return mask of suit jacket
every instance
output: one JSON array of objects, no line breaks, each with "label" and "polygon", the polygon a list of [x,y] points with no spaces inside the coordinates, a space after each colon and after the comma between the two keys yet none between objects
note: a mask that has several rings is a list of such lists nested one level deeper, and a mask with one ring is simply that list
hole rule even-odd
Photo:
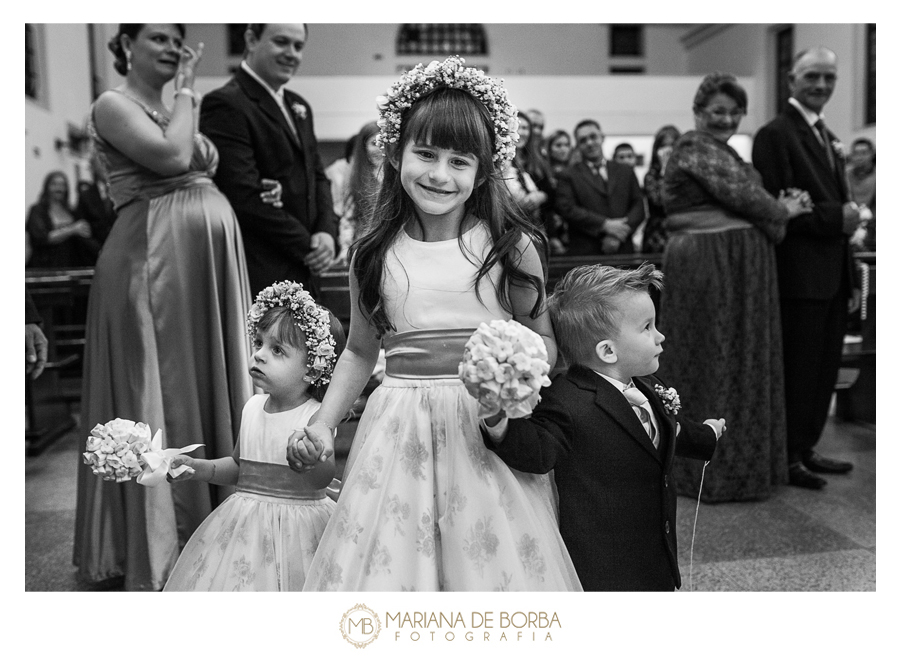
[{"label": "suit jacket", "polygon": [[[214,181],[230,201],[240,224],[247,260],[250,282],[253,294],[276,281],[290,279],[309,285],[310,272],[302,260],[310,250],[310,241],[312,233],[323,232],[337,236],[337,219],[333,211],[329,180],[325,176],[313,130],[312,110],[303,98],[288,89],[284,90],[284,98],[300,139],[295,137],[278,105],[267,90],[242,69],[238,69],[230,82],[204,96],[201,107],[199,128],[215,145],[219,152],[219,162]],[[282,184],[282,209],[263,203],[260,198],[262,178],[276,179]]]},{"label": "suit jacket", "polygon": [[[607,160],[607,182],[594,173],[585,161],[576,163],[559,174],[555,202],[556,210],[569,227],[569,242],[568,255],[602,254],[601,245],[604,235],[603,224],[606,219],[626,217],[632,233],[646,217],[641,189],[634,171],[626,165]],[[622,244],[618,253],[633,253],[633,246],[627,238]]]},{"label": "suit jacket", "polygon": [[[646,395],[654,411],[660,432],[659,449],[655,448],[629,402],[616,387],[586,367],[574,365],[566,373],[556,377],[529,419],[510,419],[506,438],[496,447],[485,433],[485,444],[513,468],[524,472],[545,473],[553,469],[559,496],[560,531],[585,591],[670,591],[681,585],[677,556],[676,527],[676,490],[670,476],[674,455],[710,460],[716,445],[715,432],[710,426],[668,414],[652,385],[662,383],[655,376],[634,378],[635,386]],[[676,419],[682,426],[676,441]]]},{"label": "suit jacket", "polygon": [[[776,249],[780,293],[783,298],[827,300],[838,294],[843,275],[853,280],[848,238],[843,232],[843,205],[848,199],[843,157],[832,148],[838,172],[831,171],[826,152],[805,119],[795,107],[788,105],[787,109],[758,131],[754,139],[752,154],[753,165],[762,175],[764,187],[775,196],[786,188],[798,188],[808,192],[814,204],[814,211],[789,220],[785,239]],[[829,143],[837,139],[829,130]]]}]

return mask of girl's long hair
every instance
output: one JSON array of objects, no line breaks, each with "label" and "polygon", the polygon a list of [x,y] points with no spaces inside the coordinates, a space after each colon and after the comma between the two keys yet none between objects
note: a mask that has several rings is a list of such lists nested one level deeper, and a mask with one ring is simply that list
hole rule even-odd
[{"label": "girl's long hair", "polygon": [[69,201],[70,189],[69,179],[66,173],[60,170],[55,170],[47,174],[44,179],[41,192],[38,199],[38,205],[44,208],[49,208],[51,203],[50,192],[50,185],[55,178],[62,178],[66,186],[66,195],[62,205],[70,212],[74,212]]},{"label": "girl's long hair", "polygon": [[[540,253],[544,247],[542,237],[516,207],[493,161],[494,132],[487,109],[466,91],[440,86],[419,99],[403,113],[399,140],[386,149],[383,180],[378,192],[369,229],[350,249],[354,274],[359,284],[359,304],[379,337],[395,329],[386,313],[381,290],[386,256],[410,217],[416,217],[416,207],[403,188],[399,172],[404,148],[410,141],[472,154],[477,157],[476,187],[465,203],[466,216],[472,215],[488,227],[492,243],[489,253],[479,268],[474,285],[477,296],[480,282],[498,262],[501,270],[496,290],[500,304],[509,314],[514,312],[509,293],[510,285],[533,287],[538,297],[529,314],[535,318],[544,304],[544,285],[542,279],[523,270],[521,266],[522,255],[517,247],[523,235],[528,236]],[[465,222],[461,222],[458,239],[462,248],[462,235]]]},{"label": "girl's long hair", "polygon": [[657,131],[652,145],[650,165],[648,169],[653,171],[659,173],[661,169],[661,164],[659,156],[657,152],[662,145],[664,140],[671,137],[673,144],[681,135],[679,129],[673,125],[665,125]]}]

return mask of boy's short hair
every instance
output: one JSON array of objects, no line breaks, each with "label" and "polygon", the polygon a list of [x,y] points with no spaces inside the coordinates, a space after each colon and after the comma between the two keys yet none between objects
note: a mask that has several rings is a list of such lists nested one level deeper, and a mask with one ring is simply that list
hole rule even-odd
[{"label": "boy's short hair", "polygon": [[584,365],[593,361],[596,355],[595,347],[598,342],[615,337],[619,330],[617,298],[627,292],[649,292],[650,288],[660,291],[663,286],[663,274],[650,263],[646,262],[636,269],[621,269],[609,266],[595,265],[580,266],[572,269],[559,281],[548,301],[548,308],[556,337],[558,347],[569,365],[577,363]]},{"label": "boy's short hair", "polygon": [[614,152],[614,158],[620,151],[629,150],[635,152],[634,148],[630,143],[626,142],[622,142],[615,147]]}]

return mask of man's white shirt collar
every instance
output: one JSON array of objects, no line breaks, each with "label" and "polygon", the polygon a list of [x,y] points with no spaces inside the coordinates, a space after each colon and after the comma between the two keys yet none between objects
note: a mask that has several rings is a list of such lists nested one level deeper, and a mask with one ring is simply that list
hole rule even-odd
[{"label": "man's white shirt collar", "polygon": [[614,378],[608,376],[595,370],[592,370],[597,374],[605,379],[615,386],[619,391],[624,393],[624,391],[629,385],[633,384],[633,380],[628,384],[624,384],[620,381]]},{"label": "man's white shirt collar", "polygon": [[801,114],[806,121],[812,128],[816,123],[819,119],[825,120],[822,114],[818,114],[807,108],[794,98],[790,97],[787,102],[795,107]]},{"label": "man's white shirt collar", "polygon": [[245,72],[258,82],[275,98],[279,105],[283,105],[284,93],[284,84],[276,91],[254,71],[246,62],[246,60],[242,60],[240,66]]}]

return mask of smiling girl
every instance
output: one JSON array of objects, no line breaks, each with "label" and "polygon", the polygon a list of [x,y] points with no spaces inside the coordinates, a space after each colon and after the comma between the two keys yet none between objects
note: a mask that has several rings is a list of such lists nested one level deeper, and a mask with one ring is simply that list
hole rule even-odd
[{"label": "smiling girl", "polygon": [[452,58],[410,71],[382,101],[381,140],[386,152],[384,179],[376,204],[372,228],[351,250],[350,285],[353,303],[348,347],[335,369],[334,383],[306,436],[322,450],[311,455],[304,444],[290,444],[288,460],[297,470],[332,452],[332,431],[365,386],[383,342],[387,361],[385,380],[370,397],[354,439],[337,508],[310,571],[304,590],[392,591],[579,590],[580,586],[558,530],[547,477],[513,472],[483,445],[475,403],[456,375],[466,342],[480,322],[514,318],[543,336],[552,364],[557,357],[552,328],[544,306],[543,282],[537,248],[541,238],[515,210],[500,173],[515,151],[515,109],[507,102],[504,88],[475,69],[463,69],[461,59]]}]

